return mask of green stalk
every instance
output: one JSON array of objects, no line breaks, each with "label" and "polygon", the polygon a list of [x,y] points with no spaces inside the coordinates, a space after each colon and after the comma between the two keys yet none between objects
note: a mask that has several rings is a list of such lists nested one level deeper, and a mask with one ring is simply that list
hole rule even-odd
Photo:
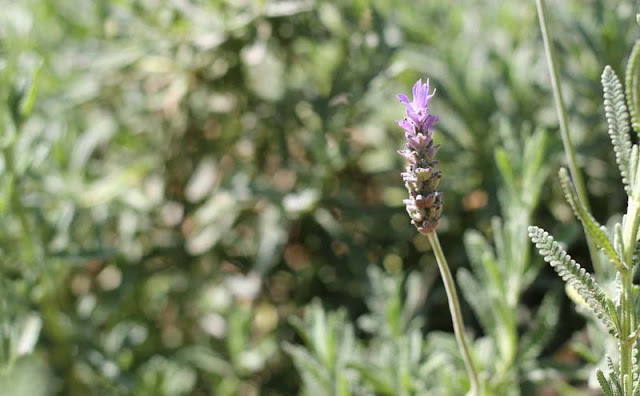
[{"label": "green stalk", "polygon": [[[584,181],[576,160],[575,150],[570,136],[568,130],[568,118],[564,101],[561,87],[559,83],[559,78],[549,37],[544,11],[543,0],[536,0],[536,6],[539,18],[540,29],[542,34],[552,87],[556,111],[559,121],[560,130],[568,167],[577,192],[578,198],[584,207],[590,212],[590,207]],[[600,257],[594,241],[587,235],[587,242],[592,262],[596,273],[601,274],[603,269],[600,261]]]},{"label": "green stalk", "polygon": [[621,301],[622,321],[622,331],[620,337],[620,376],[622,382],[623,392],[624,395],[632,395],[633,368],[633,346],[635,339],[629,341],[629,336],[632,332],[633,312],[634,307],[630,291],[632,287],[630,272],[625,270],[621,275],[622,291]]},{"label": "green stalk", "polygon": [[620,349],[621,356],[620,367],[620,378],[622,381],[623,391],[624,395],[632,395],[633,367],[633,347],[637,339],[629,336],[636,330],[635,304],[633,298],[632,287],[633,255],[636,249],[638,232],[640,225],[640,203],[636,192],[639,187],[636,183],[633,189],[632,195],[629,197],[627,211],[625,219],[623,223],[623,241],[624,255],[623,259],[626,266],[620,273],[622,290],[621,301],[621,310],[622,316],[621,320]]},{"label": "green stalk", "polygon": [[437,234],[434,230],[426,235],[432,247],[443,281],[448,299],[449,307],[453,323],[454,333],[462,355],[471,386],[470,393],[471,396],[478,396],[480,387],[478,376],[471,353],[466,340],[464,323],[462,317],[459,300],[454,281],[444,254],[441,247]]}]

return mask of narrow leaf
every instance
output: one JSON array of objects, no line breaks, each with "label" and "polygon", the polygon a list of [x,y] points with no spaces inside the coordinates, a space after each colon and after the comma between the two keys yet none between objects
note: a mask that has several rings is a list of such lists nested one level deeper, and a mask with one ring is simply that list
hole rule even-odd
[{"label": "narrow leaf", "polygon": [[548,163],[545,159],[547,152],[547,146],[548,136],[545,130],[539,129],[525,141],[525,146],[523,160],[522,183],[523,195],[522,193],[523,200],[527,203],[528,207],[533,208],[537,206],[544,181],[547,180],[548,171],[549,171]]},{"label": "narrow leaf", "polygon": [[627,64],[625,80],[626,97],[631,117],[632,128],[640,135],[640,98],[639,94],[640,72],[640,39],[635,44]]},{"label": "narrow leaf", "polygon": [[627,194],[630,195],[630,174],[629,159],[631,148],[631,143],[629,133],[629,116],[625,102],[624,91],[622,85],[614,71],[610,66],[606,66],[603,72],[601,79],[604,91],[604,102],[605,114],[608,125],[608,131],[615,153],[616,159]]},{"label": "narrow leaf", "polygon": [[349,363],[348,367],[352,368],[359,372],[363,376],[363,380],[374,388],[377,394],[387,396],[396,396],[396,391],[388,378],[380,374],[387,373],[379,367],[373,366],[370,364],[366,364],[355,362],[353,363]]},{"label": "narrow leaf", "polygon": [[532,326],[521,338],[519,345],[521,360],[523,361],[536,359],[542,351],[548,341],[554,334],[559,317],[560,302],[557,294],[548,294],[543,300],[537,313],[536,318]]},{"label": "narrow leaf", "polygon": [[458,270],[457,277],[458,284],[460,285],[460,290],[466,300],[470,305],[473,310],[476,317],[487,334],[494,334],[496,326],[495,319],[495,315],[492,311],[493,304],[482,285],[475,279],[473,277],[470,272],[463,268]]},{"label": "narrow leaf", "polygon": [[571,258],[549,234],[549,233],[540,228],[533,226],[528,229],[530,238],[546,261],[550,264],[562,279],[570,284],[582,297],[612,335],[619,337],[619,330],[616,324],[617,320],[615,311],[611,310],[613,303],[589,273]]},{"label": "narrow leaf", "polygon": [[620,223],[616,223],[615,227],[614,228],[614,239],[613,244],[614,248],[618,254],[620,256],[619,257],[624,255],[624,251],[623,240],[624,242],[622,227]]},{"label": "narrow leaf", "polygon": [[323,365],[319,362],[304,348],[291,344],[285,343],[282,349],[292,357],[294,364],[302,375],[306,387],[318,393],[320,389],[324,390],[323,395],[330,395],[332,392],[332,382],[330,376],[330,374]]},{"label": "narrow leaf", "polygon": [[598,369],[596,373],[597,379],[603,391],[605,396],[613,396],[613,390],[612,390],[610,385],[602,371]]},{"label": "narrow leaf", "polygon": [[509,158],[507,152],[502,148],[497,148],[494,152],[495,161],[499,171],[501,175],[508,192],[512,197],[516,197],[519,195],[517,193],[516,180],[512,166],[512,162]]},{"label": "narrow leaf", "polygon": [[624,396],[621,383],[617,374],[613,371],[611,371],[609,375],[611,387],[613,392],[613,396]]},{"label": "narrow leaf", "polygon": [[42,67],[42,62],[40,62],[38,66],[34,71],[25,88],[25,92],[21,99],[19,111],[22,118],[28,117],[31,113],[35,103],[37,90],[39,79],[40,72]]},{"label": "narrow leaf", "polygon": [[638,163],[640,159],[638,144],[633,144],[630,155],[629,166],[630,175],[629,176],[629,184],[634,186],[637,172]]},{"label": "narrow leaf", "polygon": [[586,232],[591,240],[593,240],[598,248],[602,249],[605,254],[621,273],[626,267],[621,260],[613,246],[605,233],[597,222],[578,199],[576,192],[565,168],[560,168],[559,175],[566,198],[576,215],[582,223]]},{"label": "narrow leaf", "polygon": [[484,264],[485,258],[487,255],[489,260],[495,260],[490,244],[487,241],[482,234],[474,230],[469,230],[464,233],[463,241],[473,273],[480,283],[485,284],[489,283],[488,275]]}]

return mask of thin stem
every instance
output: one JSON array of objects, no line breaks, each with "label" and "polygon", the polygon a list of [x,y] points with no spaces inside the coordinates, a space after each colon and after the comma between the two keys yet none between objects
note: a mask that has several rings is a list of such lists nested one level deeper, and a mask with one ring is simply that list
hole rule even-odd
[{"label": "thin stem", "polygon": [[[540,29],[542,34],[552,87],[556,111],[559,121],[560,130],[568,166],[579,199],[583,206],[590,212],[590,207],[586,190],[582,175],[578,167],[575,152],[571,138],[568,131],[568,118],[561,88],[559,81],[559,77],[554,58],[545,17],[544,10],[543,0],[536,0],[536,5],[539,18]],[[597,273],[602,273],[602,268],[598,251],[595,244],[587,234],[587,241],[593,266]]]},{"label": "thin stem", "polygon": [[466,340],[464,324],[460,307],[460,304],[456,289],[455,284],[437,235],[435,231],[426,234],[434,252],[447,294],[449,307],[452,318],[454,331],[464,362],[466,370],[470,380],[471,387],[470,392],[471,396],[478,396],[480,387],[477,371]]},{"label": "thin stem", "polygon": [[626,270],[621,273],[622,293],[621,300],[622,322],[622,331],[620,337],[620,378],[622,382],[623,392],[624,395],[632,395],[633,368],[633,346],[635,339],[630,341],[629,337],[632,331],[633,317],[633,304],[631,290],[632,286],[630,272]]},{"label": "thin stem", "polygon": [[569,169],[577,191],[578,196],[585,208],[589,209],[589,205],[585,188],[582,176],[578,168],[575,154],[575,150],[568,131],[568,119],[561,87],[559,83],[559,78],[549,37],[542,0],[536,0],[536,4],[539,18],[539,22],[544,44],[545,52],[547,60],[554,98],[556,111],[558,116],[561,135]]},{"label": "thin stem", "polygon": [[635,337],[630,338],[631,333],[636,330],[636,325],[635,304],[633,300],[632,283],[633,255],[636,250],[638,230],[640,226],[640,202],[638,201],[636,192],[637,186],[634,186],[633,194],[629,197],[626,216],[623,225],[623,243],[624,255],[623,259],[626,266],[624,270],[620,271],[620,275],[622,290],[622,294],[620,298],[622,318],[620,340],[620,378],[623,383],[623,391],[624,395],[632,395],[633,369],[633,347],[636,341]]}]

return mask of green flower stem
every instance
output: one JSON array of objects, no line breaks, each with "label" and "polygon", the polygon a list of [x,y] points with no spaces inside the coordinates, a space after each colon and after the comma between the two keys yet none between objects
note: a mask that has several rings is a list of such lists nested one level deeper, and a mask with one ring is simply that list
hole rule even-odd
[{"label": "green flower stem", "polygon": [[622,382],[623,392],[624,395],[632,395],[633,368],[633,346],[635,339],[630,341],[628,338],[632,331],[633,313],[634,308],[630,291],[632,287],[630,271],[626,270],[621,274],[622,292],[621,300],[622,322],[622,331],[620,335],[620,377]]},{"label": "green flower stem", "polygon": [[[620,377],[622,381],[624,395],[632,395],[633,367],[633,347],[636,341],[635,337],[630,339],[630,335],[636,328],[635,305],[633,300],[632,281],[633,255],[636,249],[638,229],[640,224],[640,203],[637,199],[636,191],[629,198],[626,217],[623,226],[623,240],[624,256],[623,258],[626,268],[622,270],[620,274],[622,290],[621,303],[621,310],[622,316],[621,320],[620,349],[621,356],[620,367]],[[635,191],[639,187],[635,186]]]},{"label": "green flower stem", "polygon": [[478,376],[471,353],[466,340],[464,324],[460,307],[460,304],[454,281],[438,238],[435,231],[426,234],[434,252],[447,294],[449,307],[453,323],[454,331],[464,362],[467,373],[469,377],[471,386],[470,393],[471,396],[478,396],[480,387]]},{"label": "green flower stem", "polygon": [[[590,207],[586,190],[582,175],[578,167],[574,148],[568,130],[568,118],[564,101],[561,87],[559,83],[559,78],[549,37],[544,11],[543,0],[536,0],[536,5],[539,18],[540,29],[542,34],[552,87],[557,115],[558,115],[561,135],[569,170],[577,192],[578,198],[584,207],[590,212]],[[592,262],[596,273],[602,274],[602,268],[598,251],[595,244],[587,234],[587,241]]]}]

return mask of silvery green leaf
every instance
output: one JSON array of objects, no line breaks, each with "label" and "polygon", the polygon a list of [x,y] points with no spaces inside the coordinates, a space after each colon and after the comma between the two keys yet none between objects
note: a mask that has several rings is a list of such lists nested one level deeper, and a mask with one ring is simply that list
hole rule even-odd
[{"label": "silvery green leaf", "polygon": [[608,132],[611,139],[618,165],[626,191],[630,196],[630,169],[629,165],[630,159],[631,143],[629,133],[629,115],[626,107],[623,87],[614,71],[610,66],[606,66],[602,75],[602,83],[604,91],[604,103],[605,113],[608,124]]},{"label": "silvery green leaf", "polygon": [[584,300],[612,335],[619,337],[620,331],[617,314],[612,301],[588,272],[572,259],[548,233],[542,229],[537,227],[529,227],[529,235],[531,239],[535,244],[540,253],[544,258],[554,269],[563,280],[573,287]]},{"label": "silvery green leaf", "polygon": [[613,264],[620,270],[627,267],[622,261],[605,233],[597,222],[580,201],[577,195],[569,177],[568,172],[565,168],[560,168],[559,175],[566,198],[576,215],[582,223],[585,231],[591,239],[595,242],[596,246],[602,250]]},{"label": "silvery green leaf", "polygon": [[631,123],[634,130],[640,134],[640,104],[639,93],[640,63],[638,59],[640,56],[640,40],[635,43],[627,64],[625,79],[626,97],[627,103],[631,117]]}]

